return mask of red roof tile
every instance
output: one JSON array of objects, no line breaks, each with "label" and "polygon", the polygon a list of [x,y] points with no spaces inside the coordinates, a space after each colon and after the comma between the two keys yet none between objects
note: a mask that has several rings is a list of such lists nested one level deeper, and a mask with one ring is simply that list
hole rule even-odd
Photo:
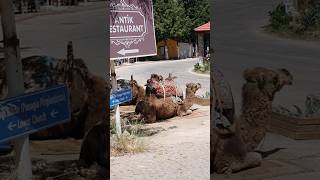
[{"label": "red roof tile", "polygon": [[210,22],[207,23],[202,25],[194,29],[194,31],[198,32],[205,31],[210,31]]}]

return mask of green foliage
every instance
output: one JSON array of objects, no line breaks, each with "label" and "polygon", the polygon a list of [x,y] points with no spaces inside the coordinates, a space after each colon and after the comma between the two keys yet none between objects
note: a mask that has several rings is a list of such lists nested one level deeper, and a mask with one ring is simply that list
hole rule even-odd
[{"label": "green foliage", "polygon": [[320,38],[320,1],[315,0],[310,3],[307,8],[302,11],[299,15],[292,16],[286,13],[284,4],[282,2],[271,11],[269,13],[270,18],[269,19],[269,24],[267,27],[268,31],[279,33],[283,35],[287,35],[295,37],[310,38]]},{"label": "green foliage", "polygon": [[279,3],[281,4],[277,5],[275,9],[269,12],[270,20],[269,18],[270,25],[273,29],[277,30],[282,29],[285,27],[287,27],[292,20],[293,18],[289,15],[286,13],[285,6],[283,3]]},{"label": "green foliage", "polygon": [[194,70],[194,72],[205,73],[209,73],[210,71],[210,63],[206,63],[200,64],[201,63],[196,63],[194,66],[193,72]]},{"label": "green foliage", "polygon": [[154,6],[155,28],[157,40],[162,40],[170,38],[187,42],[194,40],[193,33],[193,29],[209,20],[209,9],[208,2],[204,0],[194,1],[196,0],[189,0],[185,1],[179,0],[154,0]]},{"label": "green foliage", "polygon": [[300,18],[298,19],[301,24],[305,30],[316,27],[320,28],[320,1],[319,1],[312,3],[302,14]]}]

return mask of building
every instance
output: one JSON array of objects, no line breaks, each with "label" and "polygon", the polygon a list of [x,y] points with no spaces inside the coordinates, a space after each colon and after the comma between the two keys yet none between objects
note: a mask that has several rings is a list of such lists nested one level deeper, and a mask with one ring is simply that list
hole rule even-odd
[{"label": "building", "polygon": [[192,56],[194,49],[192,45],[193,44],[187,43],[179,42],[175,40],[171,39],[168,39],[160,41],[157,44],[157,54],[158,58],[163,59],[183,59],[192,57]]},{"label": "building", "polygon": [[208,22],[204,24],[194,29],[194,31],[196,32],[197,40],[196,49],[197,55],[195,56],[200,57],[204,57],[209,53],[210,45],[210,22]]}]

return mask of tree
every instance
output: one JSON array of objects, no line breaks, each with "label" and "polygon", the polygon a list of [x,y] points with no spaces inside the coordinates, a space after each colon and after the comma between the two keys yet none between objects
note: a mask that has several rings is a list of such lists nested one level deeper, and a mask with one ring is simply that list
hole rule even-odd
[{"label": "tree", "polygon": [[161,40],[171,38],[177,40],[188,42],[192,41],[196,38],[193,35],[193,29],[209,20],[209,6],[207,0],[154,0],[154,6],[155,28],[156,32],[157,40]]},{"label": "tree", "polygon": [[155,1],[154,2],[154,7],[155,27],[156,35],[158,40],[161,40],[170,38],[178,40],[183,40],[187,39],[188,33],[189,35],[190,25],[190,19],[186,14],[183,4],[180,3],[176,0],[157,0]]},{"label": "tree", "polygon": [[189,39],[193,41],[195,40],[195,37],[196,36],[192,35],[193,29],[209,21],[210,20],[210,16],[209,1],[207,0],[179,0],[181,4],[183,4],[187,15],[189,16],[190,20],[190,25],[191,29],[190,30]]}]

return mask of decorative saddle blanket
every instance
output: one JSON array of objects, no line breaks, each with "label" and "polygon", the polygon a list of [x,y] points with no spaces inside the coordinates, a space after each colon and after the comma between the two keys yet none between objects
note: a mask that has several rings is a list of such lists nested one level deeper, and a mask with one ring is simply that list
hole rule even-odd
[{"label": "decorative saddle blanket", "polygon": [[164,80],[163,82],[153,81],[152,84],[154,85],[152,85],[156,90],[156,95],[159,97],[164,97],[164,92],[166,97],[174,96],[178,96],[181,97],[183,96],[183,92],[182,91],[177,85],[174,81]]}]

